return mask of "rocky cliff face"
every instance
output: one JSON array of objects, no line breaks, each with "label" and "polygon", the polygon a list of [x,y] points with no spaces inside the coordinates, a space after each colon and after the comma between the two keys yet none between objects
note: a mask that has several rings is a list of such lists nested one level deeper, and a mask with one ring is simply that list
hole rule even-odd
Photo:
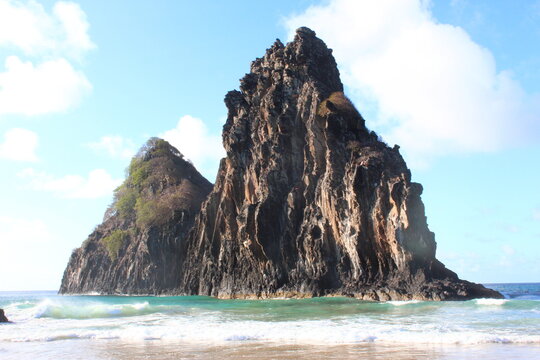
[{"label": "rocky cliff face", "polygon": [[364,120],[343,93],[343,87],[331,50],[307,28],[300,28],[293,41],[285,46],[278,40],[263,56],[252,63],[250,72],[241,81],[240,91],[230,91],[224,99],[229,112],[222,136],[228,156],[221,162],[215,187],[207,199],[183,248],[183,256],[177,293],[209,295],[225,298],[250,298],[254,297],[343,295],[375,300],[406,299],[442,300],[481,297],[502,297],[499,293],[462,280],[435,258],[436,245],[433,234],[428,228],[421,198],[422,186],[411,181],[411,175],[397,147],[390,148],[366,128]]},{"label": "rocky cliff face", "polygon": [[164,140],[153,138],[144,146],[131,163],[126,181],[115,192],[115,200],[106,214],[104,222],[95,229],[81,247],[73,252],[63,277],[60,293],[67,294],[97,293],[104,294],[153,294],[172,293],[177,287],[179,282],[181,254],[179,250],[181,243],[191,227],[203,201],[213,187],[191,164],[184,160],[181,154]]}]

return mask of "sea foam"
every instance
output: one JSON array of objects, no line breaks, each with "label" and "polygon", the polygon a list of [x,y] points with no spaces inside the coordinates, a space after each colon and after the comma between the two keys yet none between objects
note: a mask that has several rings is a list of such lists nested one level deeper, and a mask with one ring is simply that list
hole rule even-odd
[{"label": "sea foam", "polygon": [[406,301],[389,301],[381,303],[383,304],[390,304],[396,306],[401,306],[405,305],[416,304],[422,302],[419,300],[408,300]]},{"label": "sea foam", "polygon": [[481,298],[483,299],[479,299],[475,300],[476,304],[481,305],[494,305],[496,306],[503,305],[509,301],[506,299],[497,299]]},{"label": "sea foam", "polygon": [[135,322],[125,319],[115,319],[115,324],[109,319],[95,319],[76,323],[72,320],[58,320],[45,329],[42,324],[26,324],[26,330],[21,325],[16,331],[0,334],[0,340],[16,342],[41,341],[54,341],[70,339],[117,339],[130,342],[159,341],[179,341],[192,343],[221,344],[231,342],[257,341],[304,344],[349,344],[370,342],[412,344],[468,344],[501,343],[540,344],[540,335],[532,335],[516,333],[498,333],[494,331],[475,331],[460,329],[433,328],[432,326],[407,326],[354,322],[338,322],[327,320],[315,321],[275,322],[241,321],[208,321],[177,317],[167,319],[154,316],[147,316]]}]

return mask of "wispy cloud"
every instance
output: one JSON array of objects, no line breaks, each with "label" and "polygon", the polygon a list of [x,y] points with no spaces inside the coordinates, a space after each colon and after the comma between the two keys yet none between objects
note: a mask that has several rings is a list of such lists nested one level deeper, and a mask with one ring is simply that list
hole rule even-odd
[{"label": "wispy cloud", "polygon": [[106,154],[113,158],[129,159],[136,153],[135,145],[132,141],[121,136],[114,136],[110,135],[101,137],[99,141],[87,144],[89,147],[97,152]]},{"label": "wispy cloud", "polygon": [[499,258],[499,263],[498,261],[499,266],[503,267],[507,267],[509,268],[515,266],[516,261],[515,260],[514,256],[516,253],[515,249],[511,246],[507,244],[501,246],[502,255]]},{"label": "wispy cloud", "polygon": [[[479,255],[475,252],[471,251],[460,253],[453,251],[439,251],[437,256],[443,263],[454,271],[459,275],[462,276],[465,274],[477,273],[481,270],[480,261]],[[471,275],[466,275],[467,278]]]},{"label": "wispy cloud", "polygon": [[515,249],[511,246],[507,244],[506,244],[501,247],[501,248],[503,252],[507,255],[514,255],[515,253]]},{"label": "wispy cloud", "polygon": [[34,162],[38,160],[36,153],[36,149],[38,145],[38,135],[34,132],[29,130],[18,128],[14,128],[7,131],[4,135],[4,140],[0,144],[0,158],[17,161]]},{"label": "wispy cloud", "polygon": [[28,186],[33,190],[50,192],[62,198],[79,199],[90,199],[111,196],[114,189],[121,184],[122,179],[115,179],[106,171],[102,169],[91,170],[86,177],[78,175],[68,175],[61,177],[56,177],[45,172],[37,171],[31,168],[21,171],[17,176],[28,181]]},{"label": "wispy cloud", "polygon": [[303,13],[289,18],[286,22],[292,36],[294,29],[300,26],[311,26],[333,49],[346,83],[360,108],[374,108],[374,118],[368,120],[368,124],[377,129],[387,142],[400,144],[412,165],[427,164],[433,157],[453,153],[492,151],[530,141],[537,141],[540,137],[540,97],[534,94],[527,94],[509,70],[498,71],[492,53],[473,41],[462,28],[440,23],[434,19],[428,1],[414,0],[393,1],[345,0],[333,0],[324,5],[310,7]]}]

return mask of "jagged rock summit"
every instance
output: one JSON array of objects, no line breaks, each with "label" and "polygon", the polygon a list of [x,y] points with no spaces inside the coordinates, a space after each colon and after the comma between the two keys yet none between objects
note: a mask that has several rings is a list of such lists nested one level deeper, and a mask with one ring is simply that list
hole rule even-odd
[{"label": "jagged rock summit", "polygon": [[104,221],[72,255],[62,282],[61,293],[101,293],[207,295],[225,298],[307,297],[316,296],[350,296],[370,300],[452,300],[503,296],[497,292],[460,279],[435,258],[435,236],[428,228],[421,196],[422,186],[414,182],[397,146],[390,148],[366,127],[364,119],[345,95],[332,52],[309,28],[299,28],[293,41],[285,45],[277,40],[265,55],[252,63],[250,73],[241,79],[240,91],[231,91],[224,97],[229,114],[223,130],[223,141],[227,154],[222,160],[213,190],[210,184],[166,142],[155,139],[133,159],[126,182],[115,192],[115,200]]},{"label": "jagged rock summit", "polygon": [[163,140],[152,137],[132,160],[127,172],[127,177],[123,184],[115,190],[115,200],[106,213],[104,222],[95,229],[81,247],[73,252],[63,276],[60,293],[67,294],[85,294],[89,293],[110,294],[160,294],[174,292],[178,285],[180,272],[180,246],[185,236],[192,226],[201,204],[213,187],[182,155],[179,151]]},{"label": "jagged rock summit", "polygon": [[436,259],[434,235],[428,228],[421,199],[422,185],[411,182],[411,175],[397,147],[390,148],[366,128],[364,120],[345,95],[332,52],[309,28],[297,29],[295,39],[285,47],[279,40],[260,58],[251,63],[251,72],[241,79],[240,91],[231,91],[224,97],[229,114],[222,134],[227,156],[221,162],[215,186],[204,205],[185,244],[179,293],[209,295],[224,298],[305,297],[331,295],[343,295],[372,300],[409,299],[435,300],[501,297],[499,293],[479,285],[461,280]]}]

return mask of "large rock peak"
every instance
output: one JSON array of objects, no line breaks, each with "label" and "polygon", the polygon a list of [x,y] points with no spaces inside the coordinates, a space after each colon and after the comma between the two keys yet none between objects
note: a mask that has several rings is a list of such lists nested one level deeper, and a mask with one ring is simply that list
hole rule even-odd
[{"label": "large rock peak", "polygon": [[414,183],[397,147],[392,149],[378,140],[376,134],[368,131],[363,118],[344,94],[337,67],[331,51],[309,28],[299,28],[293,41],[284,46],[279,40],[251,65],[251,71],[240,80],[240,89],[229,92],[224,99],[229,111],[222,138],[228,156],[222,161],[214,189],[206,202],[186,243],[185,253],[189,254],[182,267],[181,293],[233,297],[311,296],[338,294],[370,299],[449,299],[499,295],[480,286],[461,281],[436,259],[434,235],[428,229],[421,199],[422,186]]}]

